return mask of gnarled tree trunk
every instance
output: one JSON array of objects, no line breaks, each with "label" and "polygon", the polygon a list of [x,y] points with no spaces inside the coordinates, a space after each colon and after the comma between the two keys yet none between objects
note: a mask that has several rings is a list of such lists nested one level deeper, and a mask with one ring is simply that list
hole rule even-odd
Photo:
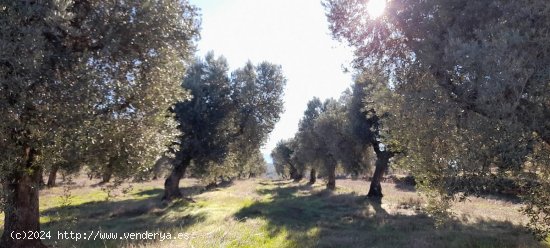
[{"label": "gnarled tree trunk", "polygon": [[164,187],[165,185],[164,195],[162,199],[164,201],[171,201],[178,198],[183,197],[179,188],[179,182],[183,177],[188,166],[190,162],[190,158],[185,158],[173,165],[173,168],[170,174],[165,181]]},{"label": "gnarled tree trunk", "polygon": [[59,166],[58,164],[54,164],[50,170],[47,183],[47,187],[54,187],[56,184],[56,178],[57,172],[59,168]]},{"label": "gnarled tree trunk", "polygon": [[368,197],[379,198],[383,198],[381,183],[382,178],[384,174],[387,170],[389,165],[389,161],[393,154],[393,153],[386,151],[381,151],[377,148],[375,148],[376,153],[377,157],[377,160],[375,164],[375,170],[371,182],[369,191],[367,195]]},{"label": "gnarled tree trunk", "polygon": [[335,173],[336,167],[336,161],[332,161],[328,167],[327,166],[328,179],[326,187],[329,190],[335,190],[336,188],[335,183],[336,177]]},{"label": "gnarled tree trunk", "polygon": [[108,183],[111,179],[114,171],[114,167],[112,163],[112,158],[111,160],[107,165],[104,170],[102,175],[102,179],[101,184],[103,184]]},{"label": "gnarled tree trunk", "polygon": [[40,233],[39,212],[39,186],[41,174],[39,168],[33,167],[35,155],[35,150],[29,147],[25,149],[24,168],[19,171],[14,173],[12,180],[5,180],[4,185],[5,195],[7,204],[4,208],[5,217],[4,222],[4,232],[0,240],[0,248],[6,248],[47,247],[41,243],[40,239],[18,239],[16,235],[26,233]]},{"label": "gnarled tree trunk", "polygon": [[289,163],[290,167],[290,175],[292,179],[296,182],[299,182],[302,178],[303,180],[303,176],[302,174],[294,165],[290,164]]},{"label": "gnarled tree trunk", "polygon": [[310,171],[310,173],[309,184],[313,185],[316,181],[316,171],[313,167]]}]

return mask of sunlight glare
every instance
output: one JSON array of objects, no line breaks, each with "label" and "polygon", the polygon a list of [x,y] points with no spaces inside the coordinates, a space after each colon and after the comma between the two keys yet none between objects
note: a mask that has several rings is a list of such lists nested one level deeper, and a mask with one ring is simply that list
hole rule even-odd
[{"label": "sunlight glare", "polygon": [[375,19],[381,16],[384,12],[384,11],[386,4],[386,0],[370,0],[367,5],[367,10],[370,17],[370,18]]}]

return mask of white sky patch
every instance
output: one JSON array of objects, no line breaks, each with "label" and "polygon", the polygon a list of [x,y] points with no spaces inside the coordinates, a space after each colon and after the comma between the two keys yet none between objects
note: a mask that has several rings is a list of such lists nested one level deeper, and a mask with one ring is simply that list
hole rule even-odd
[{"label": "white sky patch", "polygon": [[370,17],[370,18],[375,19],[383,15],[386,4],[386,0],[370,0],[367,4],[367,11]]},{"label": "white sky patch", "polygon": [[198,45],[198,56],[204,56],[208,51],[213,50],[217,56],[222,55],[226,57],[232,70],[243,66],[249,59],[255,64],[263,61],[267,61],[281,65],[288,81],[285,90],[285,110],[266,144],[262,149],[265,158],[271,163],[269,154],[276,144],[278,140],[293,137],[297,129],[299,120],[302,116],[308,101],[315,96],[324,99],[330,97],[338,97],[351,83],[351,73],[343,73],[343,66],[348,66],[352,58],[351,49],[344,46],[331,38],[324,9],[319,0],[190,0],[191,3],[201,8],[202,20],[201,40]]}]

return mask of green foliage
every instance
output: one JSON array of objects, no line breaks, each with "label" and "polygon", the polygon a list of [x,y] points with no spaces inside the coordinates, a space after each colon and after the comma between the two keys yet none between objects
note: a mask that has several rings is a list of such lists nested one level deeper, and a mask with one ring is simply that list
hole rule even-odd
[{"label": "green foliage", "polygon": [[[366,3],[356,0],[327,0],[325,4],[332,34],[339,39],[344,39],[356,48],[355,67],[362,73],[371,74],[381,93],[391,91],[390,97],[376,99],[394,115],[383,122],[395,144],[405,150],[398,163],[407,166],[414,174],[420,186],[430,198],[450,200],[461,193],[478,195],[491,185],[477,184],[479,178],[495,183],[503,179],[516,181],[527,206],[525,213],[532,219],[529,225],[540,238],[546,237],[550,231],[548,216],[547,161],[550,138],[550,98],[549,43],[550,11],[546,1],[464,1],[442,0],[416,1],[400,0],[388,1],[385,15],[373,21],[367,16]],[[435,213],[444,213],[448,205],[434,199],[431,209]]]},{"label": "green foliage", "polygon": [[289,177],[295,179],[299,179],[300,176],[303,175],[303,164],[296,161],[294,156],[295,150],[294,150],[296,143],[293,139],[288,140],[282,140],[277,143],[276,147],[272,150],[271,155],[275,169],[277,174],[283,178]]},{"label": "green foliage", "polygon": [[[292,148],[287,151],[278,146],[274,151],[274,162],[277,166],[281,167],[280,163],[291,165],[291,171],[303,171],[306,166],[319,169],[320,175],[325,175],[334,176],[334,172],[338,163],[344,166],[347,171],[357,165],[354,140],[351,136],[351,129],[346,107],[348,99],[345,93],[341,100],[327,99],[323,104],[317,97],[310,100],[299,125],[299,130],[290,144]],[[285,159],[279,159],[280,156]]]},{"label": "green foliage", "polygon": [[345,104],[333,99],[327,99],[323,104],[323,111],[315,121],[313,129],[314,137],[316,137],[316,146],[320,148],[317,155],[319,158],[321,172],[330,170],[336,167],[336,163],[344,163],[348,168],[349,164],[348,161],[351,149],[349,146],[351,140],[349,136],[349,122],[346,117]]},{"label": "green foliage", "polygon": [[213,53],[208,53],[204,60],[197,59],[189,71],[183,83],[184,88],[190,89],[192,96],[191,100],[178,103],[174,110],[178,118],[180,130],[183,134],[179,143],[181,149],[179,153],[180,159],[192,162],[192,174],[210,182],[230,180],[237,178],[246,178],[264,173],[266,167],[260,149],[279,118],[283,108],[282,99],[283,89],[286,81],[279,66],[264,62],[255,66],[248,62],[243,69],[238,69],[229,76],[227,62],[223,57],[215,58]]},{"label": "green foliage", "polygon": [[204,60],[196,59],[190,68],[183,82],[182,87],[190,90],[192,96],[191,100],[177,103],[174,108],[182,135],[178,143],[180,147],[178,159],[185,160],[192,160],[199,166],[195,166],[196,173],[202,173],[209,167],[203,166],[211,161],[219,163],[223,161],[228,151],[228,145],[231,140],[231,136],[234,131],[233,113],[235,107],[232,100],[229,96],[231,91],[231,87],[229,79],[227,75],[228,67],[227,62],[224,57],[215,58],[213,53],[208,53]]},{"label": "green foliage", "polygon": [[[372,152],[369,147],[373,147],[377,156],[379,171],[375,176],[379,182],[387,166],[387,162],[395,152],[400,152],[400,144],[393,139],[384,139],[390,136],[388,129],[384,129],[380,120],[388,117],[387,108],[373,102],[374,98],[383,98],[391,93],[379,94],[383,91],[373,91],[374,84],[369,79],[360,74],[356,78],[351,90],[346,90],[338,100],[328,99],[323,103],[317,98],[312,99],[309,103],[299,126],[299,130],[292,141],[292,151],[284,160],[276,157],[285,157],[282,151],[274,150],[275,165],[278,171],[283,171],[285,165],[289,164],[286,160],[292,160],[291,173],[294,167],[303,171],[306,166],[319,169],[320,175],[328,175],[333,178],[337,165],[341,167],[345,173],[351,173],[355,177],[370,170]],[[375,183],[379,187],[379,183]]]},{"label": "green foliage", "polygon": [[235,71],[231,75],[231,79],[233,87],[232,96],[234,103],[238,108],[236,113],[237,131],[231,151],[236,155],[236,162],[240,164],[238,173],[241,178],[246,178],[252,175],[256,175],[257,172],[266,170],[266,165],[260,150],[261,146],[266,142],[269,134],[274,128],[279,119],[284,109],[283,104],[283,97],[286,80],[283,74],[281,66],[267,62],[263,62],[255,66],[249,61],[244,67]]},{"label": "green foliage", "polygon": [[[174,137],[173,129],[174,123],[167,112],[170,105],[186,96],[178,85],[184,71],[184,62],[193,50],[192,41],[197,33],[197,22],[194,8],[186,2],[178,3],[152,2],[147,6],[136,3],[98,1],[93,3],[83,2],[54,1],[49,4],[28,5],[23,2],[4,1],[0,6],[3,12],[2,25],[2,91],[1,98],[3,115],[5,120],[2,124],[2,149],[10,154],[2,157],[2,168],[9,171],[16,168],[19,147],[30,146],[41,151],[44,156],[40,161],[45,165],[53,163],[52,158],[74,159],[76,155],[90,155],[93,160],[115,158],[127,161],[125,166],[138,169],[158,155]],[[89,11],[95,8],[102,11]],[[23,51],[30,56],[22,55]]]},{"label": "green foliage", "polygon": [[316,121],[324,110],[323,104],[319,98],[315,97],[307,103],[307,107],[302,118],[299,123],[298,133],[296,133],[292,143],[293,151],[291,158],[294,162],[297,171],[303,172],[307,166],[312,167],[318,167],[318,162],[319,156],[322,152],[322,148],[318,141],[318,137],[314,132],[314,127]]},{"label": "green foliage", "polygon": [[[193,51],[199,28],[196,9],[186,1],[149,1],[147,5],[136,1],[15,1],[1,0],[0,7],[0,114],[4,119],[0,124],[0,148],[3,152],[0,161],[0,181],[17,183],[20,176],[59,163],[65,171],[74,172],[84,164],[90,164],[94,170],[112,166],[120,177],[127,177],[152,165],[154,161],[175,139],[178,134],[175,120],[167,110],[176,102],[189,96],[180,86],[187,62]],[[29,150],[35,152],[24,155]]]},{"label": "green foliage", "polygon": [[[106,85],[101,96],[103,99],[96,104],[95,133],[88,134],[97,145],[90,149],[97,163],[124,169],[114,170],[121,176],[128,177],[128,172],[145,171],[153,165],[157,158],[167,150],[179,134],[172,114],[167,112],[175,102],[188,98],[188,94],[179,86],[185,72],[184,67],[193,51],[193,44],[189,42],[197,33],[197,22],[194,8],[184,1],[183,4],[160,1],[144,5],[139,4],[122,6],[129,14],[123,14],[114,20],[122,24],[109,31],[125,35],[118,38],[112,37],[116,50],[104,54],[100,54],[89,63],[99,74],[97,79]],[[116,34],[107,33],[106,37]]]}]

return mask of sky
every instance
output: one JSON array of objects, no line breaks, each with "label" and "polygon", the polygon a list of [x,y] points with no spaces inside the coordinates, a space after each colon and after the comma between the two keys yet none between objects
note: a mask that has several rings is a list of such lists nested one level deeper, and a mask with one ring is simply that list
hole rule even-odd
[{"label": "sky", "polygon": [[190,0],[190,2],[200,8],[202,17],[201,38],[198,44],[198,51],[197,56],[203,56],[209,51],[214,51],[216,56],[223,55],[229,63],[231,71],[243,66],[249,60],[255,64],[265,61],[281,65],[287,81],[284,98],[285,111],[276,125],[262,151],[267,161],[271,162],[269,154],[279,140],[293,137],[298,128],[298,124],[306,108],[307,102],[315,96],[323,99],[332,97],[337,98],[352,82],[350,73],[344,73],[343,68],[348,66],[352,58],[351,49],[332,39],[323,7],[320,0]]}]

